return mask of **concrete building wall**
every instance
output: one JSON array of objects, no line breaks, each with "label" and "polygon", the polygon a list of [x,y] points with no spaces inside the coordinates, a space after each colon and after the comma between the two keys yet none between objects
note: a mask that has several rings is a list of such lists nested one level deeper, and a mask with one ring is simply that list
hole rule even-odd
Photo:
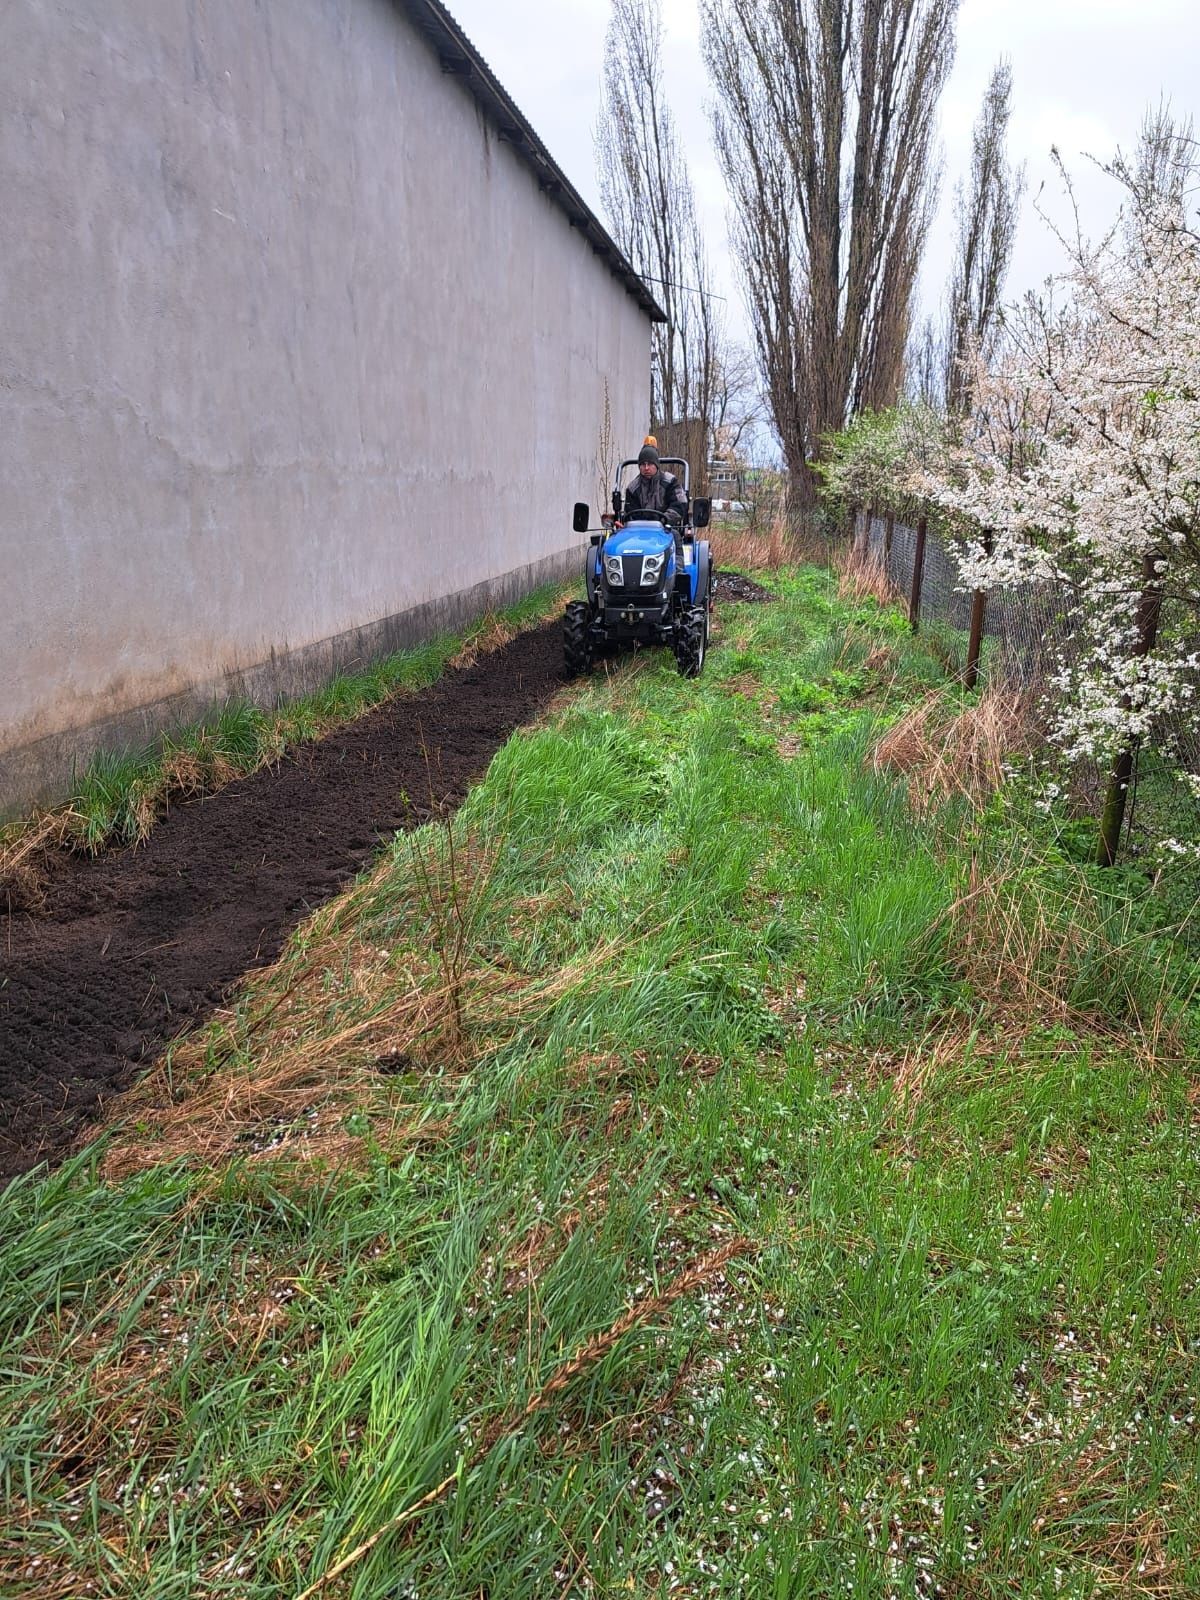
[{"label": "concrete building wall", "polygon": [[572,500],[596,497],[595,458],[607,380],[617,445],[636,447],[646,424],[648,317],[558,210],[391,0],[9,0],[0,47],[0,439],[0,811],[54,793],[98,744],[134,741],[231,693],[266,698],[310,686],[336,668],[420,636],[575,564],[580,541],[569,529]]}]

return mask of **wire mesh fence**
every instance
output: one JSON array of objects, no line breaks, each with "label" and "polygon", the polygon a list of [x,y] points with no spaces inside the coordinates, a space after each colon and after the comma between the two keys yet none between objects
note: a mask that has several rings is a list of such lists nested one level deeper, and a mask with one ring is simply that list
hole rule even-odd
[{"label": "wire mesh fence", "polygon": [[[910,519],[862,510],[854,517],[854,540],[860,553],[880,565],[908,608],[915,627],[937,634],[940,654],[963,681],[974,682],[974,669],[993,683],[1011,684],[1015,691],[1039,691],[1043,707],[1051,705],[1055,692],[1051,674],[1077,657],[1080,636],[1074,591],[1065,583],[1049,581],[977,596],[964,589],[951,542],[914,512]],[[1171,766],[1200,775],[1200,727],[1195,716],[1176,714],[1161,723],[1151,744],[1171,752],[1167,760],[1145,760],[1126,819],[1126,847],[1138,854],[1160,837],[1200,838],[1200,809],[1170,772]],[[1101,802],[1110,774],[1093,761],[1079,761],[1071,774],[1073,791],[1080,807],[1094,812]],[[1178,628],[1196,620],[1169,614],[1169,603],[1161,625]],[[1200,670],[1193,688],[1195,703],[1200,704]]]},{"label": "wire mesh fence", "polygon": [[[863,513],[857,530],[863,550],[883,566],[891,582],[906,600],[921,624],[950,635],[961,634],[961,639],[948,637],[946,642],[960,659],[960,670],[966,674],[974,596],[963,589],[954,555],[948,542],[934,529],[927,529],[919,574],[917,560],[920,537],[917,525],[873,513]],[[1003,591],[989,594],[982,611],[983,662],[991,674],[1026,684],[1042,684],[1072,637],[1072,595],[1064,587],[1050,583],[1028,586],[1019,592]]]}]

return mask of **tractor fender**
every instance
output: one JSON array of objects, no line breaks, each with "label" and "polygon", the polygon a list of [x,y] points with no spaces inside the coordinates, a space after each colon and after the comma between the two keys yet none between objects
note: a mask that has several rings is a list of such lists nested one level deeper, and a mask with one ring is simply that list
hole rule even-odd
[{"label": "tractor fender", "polygon": [[585,567],[586,598],[590,609],[594,610],[597,605],[596,587],[598,582],[597,570],[600,560],[601,545],[589,546]]},{"label": "tractor fender", "polygon": [[709,541],[697,541],[696,552],[696,576],[695,603],[700,603],[709,595],[711,579],[711,549]]}]

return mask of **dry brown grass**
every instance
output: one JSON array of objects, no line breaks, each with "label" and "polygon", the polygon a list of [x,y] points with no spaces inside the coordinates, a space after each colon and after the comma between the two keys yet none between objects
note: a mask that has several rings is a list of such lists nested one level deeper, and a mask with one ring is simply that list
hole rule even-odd
[{"label": "dry brown grass", "polygon": [[927,1036],[912,1044],[893,1062],[889,1063],[889,1073],[895,1090],[897,1110],[901,1117],[911,1122],[929,1087],[951,1067],[960,1064],[972,1048],[971,1030],[964,1022]]},{"label": "dry brown grass", "polygon": [[449,659],[448,666],[461,669],[468,668],[487,655],[501,648],[521,633],[561,617],[566,599],[572,590],[570,586],[551,592],[535,614],[527,616],[519,623],[511,622],[490,610],[481,618],[458,652]]},{"label": "dry brown grass", "polygon": [[516,625],[489,611],[475,630],[456,653],[449,658],[448,665],[453,668],[464,669],[471,667],[481,658],[510,642],[521,631]]},{"label": "dry brown grass", "polygon": [[988,684],[977,699],[956,709],[953,693],[941,689],[927,696],[890,727],[869,754],[873,769],[907,776],[910,803],[919,815],[955,797],[965,798],[974,808],[981,807],[1004,781],[1004,768],[1011,758],[1033,751],[1041,743],[1036,697],[1027,689],[1001,681]]},{"label": "dry brown grass", "polygon": [[834,552],[831,565],[837,578],[839,599],[857,604],[868,598],[874,599],[882,606],[891,606],[903,600],[903,595],[888,575],[885,563],[858,545],[840,545]]},{"label": "dry brown grass", "polygon": [[1134,935],[1101,903],[1083,875],[1050,883],[1019,860],[984,871],[973,861],[965,889],[932,926],[929,937],[941,940],[955,973],[985,1002],[988,1019],[1013,1046],[1035,1030],[1055,1024],[1120,1045],[1122,1054],[1148,1067],[1181,1058],[1181,1043],[1169,1021],[1165,977],[1157,991],[1147,980]]},{"label": "dry brown grass", "polygon": [[[329,1165],[359,1160],[366,1146],[344,1123],[349,1109],[368,1109],[374,1135],[389,1145],[442,1140],[449,1125],[405,1097],[395,1073],[452,1080],[546,1012],[570,989],[593,980],[629,942],[613,938],[551,973],[526,973],[490,947],[495,851],[455,844],[452,825],[411,841],[408,861],[385,858],[373,874],[317,913],[299,936],[300,948],[248,980],[241,1002],[204,1031],[182,1040],[118,1105],[121,1130],[104,1157],[104,1175],[113,1180],[177,1157],[212,1166],[240,1153],[251,1160],[278,1157]],[[380,931],[376,902],[385,921],[399,899],[415,908],[411,926]],[[535,923],[547,907],[531,899],[520,914]]]},{"label": "dry brown grass", "polygon": [[799,563],[829,564],[829,548],[827,542],[816,529],[804,524],[798,525],[777,517],[768,522],[723,523],[708,530],[715,570],[733,568],[746,572],[757,570],[774,570]]},{"label": "dry brown grass", "polygon": [[[1023,1072],[1041,1049],[1062,1050],[1053,1033],[1043,1045],[1036,1036],[1059,1028],[1137,1063],[1147,1074],[1186,1060],[1183,1041],[1175,1024],[1166,979],[1148,971],[1138,934],[1101,901],[1083,875],[1047,880],[1038,861],[1014,859],[985,870],[973,860],[965,888],[924,935],[952,976],[978,1003],[969,1016],[950,1012],[900,1051],[879,1051],[860,1072],[869,1085],[890,1084],[896,1097],[890,1123],[901,1130],[911,1128],[918,1106],[944,1081],[952,1079],[958,1092],[998,1083],[1006,1074]],[[1047,1173],[1065,1186],[1086,1169],[1086,1151],[1068,1143],[1046,1152]]]},{"label": "dry brown grass", "polygon": [[1056,1470],[1050,1476],[1042,1509],[1034,1524],[1039,1533],[1055,1542],[1064,1563],[1086,1564],[1096,1594],[1113,1594],[1151,1600],[1178,1600],[1183,1595],[1178,1564],[1167,1551],[1171,1529],[1162,1506],[1151,1506],[1134,1516],[1116,1514],[1126,1494],[1128,1463],[1119,1444],[1099,1422],[1080,1450],[1064,1454]]},{"label": "dry brown grass", "polygon": [[45,873],[48,856],[70,842],[73,816],[68,807],[59,812],[40,812],[23,825],[16,825],[0,834],[0,905],[7,913],[40,911],[45,905]]},{"label": "dry brown grass", "polygon": [[147,792],[144,797],[145,809],[139,806],[139,833],[143,837],[151,830],[160,802],[165,803],[172,799],[186,799],[217,791],[245,773],[224,754],[215,751],[204,760],[193,751],[172,746],[167,752],[160,768],[160,781],[155,794]]}]

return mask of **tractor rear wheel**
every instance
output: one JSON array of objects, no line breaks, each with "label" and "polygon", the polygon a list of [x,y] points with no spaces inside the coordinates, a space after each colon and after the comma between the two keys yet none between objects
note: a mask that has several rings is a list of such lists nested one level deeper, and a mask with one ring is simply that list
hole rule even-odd
[{"label": "tractor rear wheel", "polygon": [[563,626],[564,662],[567,675],[573,677],[586,675],[592,669],[593,649],[589,631],[590,613],[586,602],[574,601],[567,604]]},{"label": "tractor rear wheel", "polygon": [[686,678],[697,678],[702,671],[707,650],[709,617],[707,604],[702,602],[683,611],[676,626],[674,638],[674,651],[679,673]]}]

